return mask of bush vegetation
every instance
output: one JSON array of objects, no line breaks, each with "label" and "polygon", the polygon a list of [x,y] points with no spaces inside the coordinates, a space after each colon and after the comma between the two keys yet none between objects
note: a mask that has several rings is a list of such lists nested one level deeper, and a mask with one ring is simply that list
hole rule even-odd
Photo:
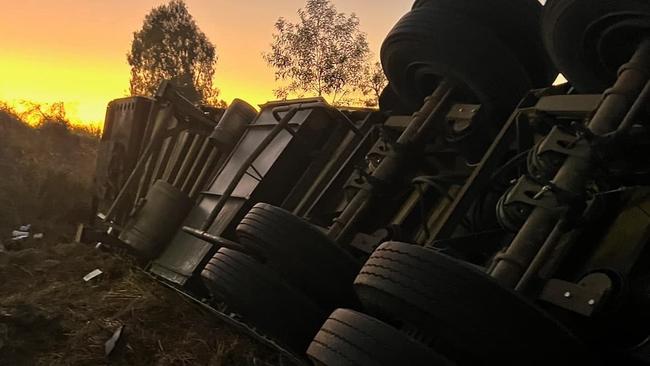
[{"label": "bush vegetation", "polygon": [[[65,117],[62,108],[37,106],[30,113],[40,118],[23,117],[4,104],[0,110],[0,365],[162,365],[288,365],[282,356],[265,347],[261,347],[248,337],[226,326],[210,313],[180,297],[177,293],[158,284],[145,274],[127,257],[118,257],[110,252],[96,249],[91,245],[69,242],[76,224],[89,219],[98,137],[98,130],[72,126]],[[34,225],[32,232],[43,231],[46,238],[1,243],[11,231],[27,223]],[[119,344],[109,358],[105,356],[104,344],[121,325],[125,331]],[[103,274],[87,284],[81,278],[96,268],[102,269]]]},{"label": "bush vegetation", "polygon": [[4,103],[0,103],[0,237],[6,238],[8,231],[24,224],[33,224],[41,230],[64,229],[63,232],[70,232],[76,223],[84,221],[90,213],[91,189],[100,129],[92,127],[75,126],[67,119],[63,105],[58,103],[48,106],[33,104],[25,112],[19,113]]}]

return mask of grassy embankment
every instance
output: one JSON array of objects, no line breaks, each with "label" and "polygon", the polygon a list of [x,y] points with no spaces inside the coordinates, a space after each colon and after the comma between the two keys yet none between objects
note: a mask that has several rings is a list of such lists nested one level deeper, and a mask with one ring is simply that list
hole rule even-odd
[{"label": "grassy embankment", "polygon": [[[97,139],[92,132],[73,128],[63,120],[46,120],[36,126],[27,125],[15,114],[5,109],[0,115],[0,365],[213,365],[259,365],[282,364],[277,355],[256,345],[249,339],[231,330],[201,310],[191,305],[175,293],[161,286],[143,274],[127,261],[84,245],[71,243],[75,225],[88,217],[97,143]],[[33,232],[43,232],[44,240],[9,241],[11,231],[24,224],[32,224]],[[123,340],[109,360],[104,354],[104,344],[119,326],[124,326]],[[105,273],[86,284],[81,278],[97,267]]]}]

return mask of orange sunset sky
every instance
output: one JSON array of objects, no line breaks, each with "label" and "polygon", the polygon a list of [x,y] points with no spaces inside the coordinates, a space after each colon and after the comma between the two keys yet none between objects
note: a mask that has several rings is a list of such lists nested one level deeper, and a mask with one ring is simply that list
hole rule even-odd
[{"label": "orange sunset sky", "polygon": [[[129,68],[126,59],[133,33],[141,27],[144,17],[152,7],[166,3],[162,0],[64,0],[52,1],[34,0],[4,1],[0,15],[0,101],[16,102],[26,100],[48,103],[63,101],[72,119],[77,122],[96,123],[103,120],[106,105],[109,101],[126,95],[128,90]],[[219,58],[216,70],[215,84],[222,90],[222,98],[229,102],[237,96],[257,105],[273,98],[274,78],[272,69],[267,67],[260,54],[269,48],[274,23],[279,16],[295,20],[296,10],[304,5],[305,0],[248,0],[236,1],[214,0],[186,0],[189,9],[200,27],[217,47]],[[333,0],[339,11],[348,13],[355,12],[360,19],[362,30],[367,33],[371,48],[378,60],[380,43],[394,23],[410,8],[413,0]]]}]

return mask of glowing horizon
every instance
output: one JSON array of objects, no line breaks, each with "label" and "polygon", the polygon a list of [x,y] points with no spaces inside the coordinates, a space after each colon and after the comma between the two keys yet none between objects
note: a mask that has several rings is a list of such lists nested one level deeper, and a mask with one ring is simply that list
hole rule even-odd
[{"label": "glowing horizon", "polygon": [[[106,104],[111,100],[129,95],[129,67],[125,59],[134,31],[139,29],[146,14],[154,7],[166,2],[162,0],[119,0],[108,2],[91,2],[79,0],[64,0],[57,2],[45,2],[34,0],[25,0],[6,7],[0,15],[0,31],[3,37],[0,47],[0,100],[14,105],[23,100],[44,103],[64,102],[69,116],[74,122],[91,123],[103,122]],[[269,48],[274,22],[281,16],[292,20],[296,18],[296,10],[304,5],[305,0],[283,0],[272,2],[261,0],[248,0],[246,4],[211,0],[186,0],[189,9],[200,27],[217,47],[219,58],[216,69],[215,85],[221,89],[221,97],[228,102],[235,98],[243,99],[253,104],[261,104],[274,98],[272,91],[275,85],[273,70],[264,63],[261,53]],[[377,58],[382,40],[393,25],[411,6],[413,0],[332,0],[339,11],[347,13],[355,12],[360,19],[362,30],[367,33],[371,49]]]}]

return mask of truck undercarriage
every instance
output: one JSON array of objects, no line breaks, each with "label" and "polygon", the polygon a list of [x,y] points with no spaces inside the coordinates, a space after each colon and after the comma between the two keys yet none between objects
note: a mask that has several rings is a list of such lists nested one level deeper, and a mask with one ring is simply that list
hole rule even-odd
[{"label": "truck undercarriage", "polygon": [[[650,132],[647,126],[650,102],[650,3],[639,1],[548,0],[544,8],[536,1],[418,0],[387,36],[382,48],[382,64],[390,83],[380,98],[380,110],[332,107],[320,98],[271,102],[256,109],[238,99],[225,110],[195,107],[165,81],[154,98],[136,97],[113,101],[109,106],[98,164],[95,201],[100,222],[80,232],[79,239],[133,252],[152,276],[265,342],[292,356],[295,362],[322,365],[633,364],[650,364],[650,250]],[[552,86],[559,70],[570,82]]]}]

